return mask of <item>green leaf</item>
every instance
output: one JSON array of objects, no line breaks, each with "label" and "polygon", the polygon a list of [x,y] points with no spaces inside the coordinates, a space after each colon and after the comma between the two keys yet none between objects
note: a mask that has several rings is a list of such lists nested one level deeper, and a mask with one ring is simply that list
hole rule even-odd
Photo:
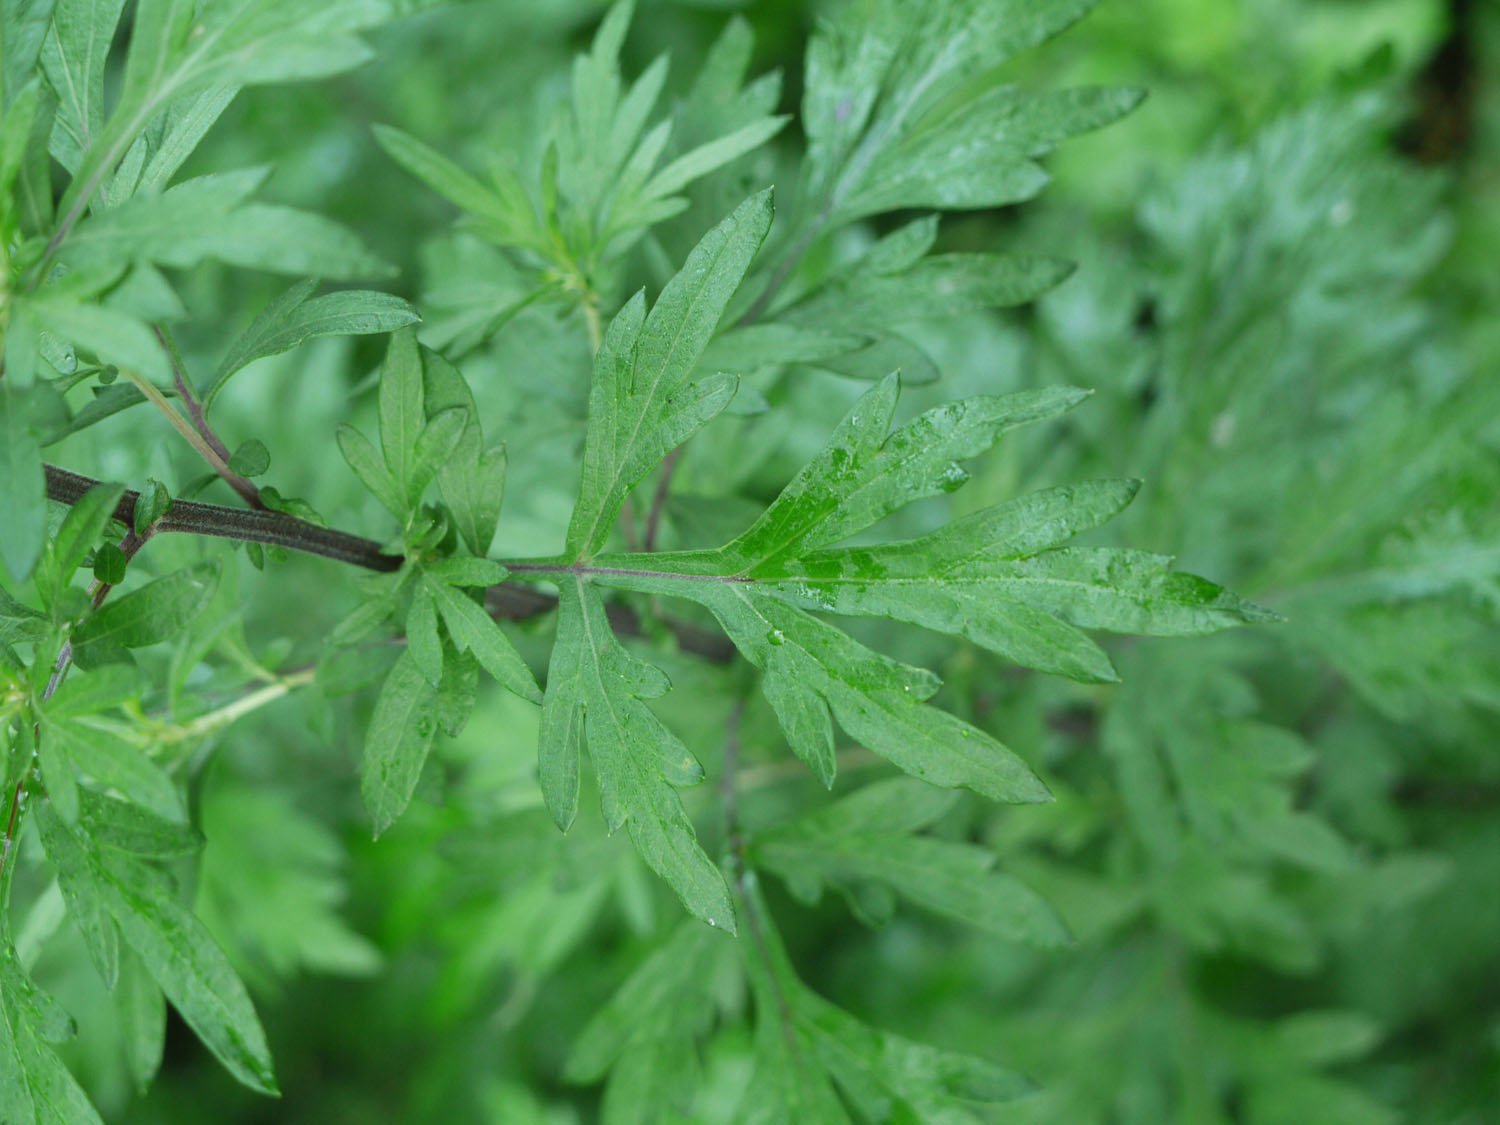
[{"label": "green leaf", "polygon": [[3,56],[3,97],[6,106],[32,78],[54,11],[54,0],[10,0],[0,6],[0,52]]},{"label": "green leaf", "polygon": [[240,337],[233,342],[202,397],[207,410],[231,377],[255,360],[289,351],[309,340],[332,336],[375,334],[394,331],[419,322],[421,317],[408,302],[383,293],[360,290],[339,291],[314,298],[315,280],[300,281],[264,308]]},{"label": "green leaf", "polygon": [[57,0],[52,27],[41,53],[42,70],[59,99],[53,150],[65,167],[75,169],[102,130],[104,121],[104,77],[106,60],[123,7],[123,0]]},{"label": "green leaf", "polygon": [[470,423],[470,413],[463,408],[455,407],[433,415],[423,426],[411,455],[409,469],[411,476],[408,482],[408,505],[412,508],[418,506],[427,487],[449,463],[460,443]]},{"label": "green leaf", "polygon": [[880,273],[859,264],[778,314],[782,320],[808,329],[851,333],[868,332],[874,327],[922,319],[952,317],[981,309],[1009,307],[1027,303],[1061,283],[1073,272],[1072,264],[1057,259],[993,254],[953,254],[928,257],[898,272]]},{"label": "green leaf", "polygon": [[464,588],[481,588],[499,584],[506,579],[509,573],[502,564],[489,559],[466,557],[451,557],[431,561],[424,564],[424,570],[433,578],[449,586]]},{"label": "green leaf", "polygon": [[265,444],[258,439],[249,439],[236,448],[229,460],[229,467],[232,471],[248,478],[254,478],[265,474],[270,466],[270,454]]},{"label": "green leaf", "polygon": [[1032,197],[1047,183],[1047,175],[1034,161],[1066,138],[1107,125],[1133,110],[1143,100],[1143,90],[1120,88],[1084,88],[1031,96],[1005,86],[995,86],[950,112],[930,115],[931,124],[911,131],[883,157],[880,177],[871,177],[849,194],[837,213],[841,221],[908,208],[974,209],[1003,206]]},{"label": "green leaf", "polygon": [[153,380],[170,379],[170,371],[165,352],[149,328],[134,317],[104,306],[79,303],[65,296],[51,295],[45,289],[23,301],[26,314],[42,329],[79,348],[98,356],[101,361],[128,368]]},{"label": "green leaf", "polygon": [[343,458],[365,486],[393,516],[402,520],[408,512],[403,496],[374,445],[357,430],[346,424],[341,424],[336,431],[336,439]]},{"label": "green leaf", "polygon": [[75,658],[82,668],[114,658],[117,650],[142,647],[170,639],[185,627],[209,602],[217,585],[220,570],[216,563],[200,563],[156,580],[108,601],[83,622],[74,635]]},{"label": "green leaf", "polygon": [[683,268],[663,290],[649,316],[642,321],[639,300],[627,305],[614,321],[596,361],[580,494],[568,533],[568,548],[586,556],[602,547],[630,490],[673,448],[728,402],[733,392],[724,380],[709,379],[689,386],[688,381],[769,228],[772,214],[770,192],[762,192],[746,201],[696,246]]},{"label": "green leaf", "polygon": [[40,448],[32,433],[22,395],[7,382],[0,389],[0,524],[6,531],[0,538],[0,559],[14,579],[23,580],[29,577],[42,554],[46,529],[46,487]]},{"label": "green leaf", "polygon": [[782,875],[800,898],[816,901],[825,882],[839,885],[852,893],[865,883],[879,883],[917,905],[1004,938],[1049,948],[1068,943],[1067,932],[1053,910],[1034,892],[1017,880],[993,870],[997,857],[982,847],[909,834],[909,829],[924,825],[912,822],[911,810],[930,803],[931,789],[913,781],[898,779],[877,783],[798,822],[759,835],[753,848],[758,864]]},{"label": "green leaf", "polygon": [[489,675],[508,690],[535,703],[543,702],[543,695],[530,670],[496,621],[474,600],[442,582],[429,579],[421,583],[437,608],[455,645],[462,651],[471,652]]},{"label": "green leaf", "polygon": [[137,536],[144,537],[150,528],[165,515],[172,505],[172,499],[165,486],[154,478],[149,478],[137,499],[135,507],[133,529]]},{"label": "green leaf", "polygon": [[435,150],[400,130],[386,125],[374,125],[376,140],[395,161],[437,193],[480,220],[482,230],[498,241],[524,246],[536,242],[540,235],[536,219],[529,206],[521,207],[514,198],[487,187]]},{"label": "green leaf", "polygon": [[361,771],[361,792],[377,837],[393,824],[409,803],[432,743],[437,725],[435,692],[408,651],[402,651],[382,685],[366,734]]},{"label": "green leaf", "polygon": [[165,1047],[167,1016],[165,995],[136,956],[127,953],[121,962],[119,982],[116,991],[127,1069],[138,1093],[145,1093],[160,1069]]},{"label": "green leaf", "polygon": [[598,1008],[572,1045],[565,1067],[565,1078],[582,1083],[599,1081],[631,1045],[655,1039],[683,1039],[689,1041],[708,1020],[713,970],[724,949],[723,939],[704,927],[690,922],[682,924],[645,959],[602,1007]]},{"label": "green leaf", "polygon": [[669,686],[661,671],[632,657],[614,640],[597,591],[580,581],[561,585],[559,626],[543,709],[541,753],[545,792],[555,819],[565,823],[571,819],[570,801],[576,801],[576,758],[581,747],[587,749],[600,785],[605,821],[611,832],[625,826],[644,861],[673,888],[689,911],[711,925],[734,932],[736,922],[723,876],[699,844],[674,786],[700,781],[703,771],[681,741],[659,721],[642,700],[660,696]]},{"label": "green leaf", "polygon": [[55,537],[48,543],[37,575],[38,591],[48,604],[55,604],[75,573],[98,542],[114,515],[115,510],[125,491],[124,486],[100,483],[92,487],[70,508]]},{"label": "green leaf", "polygon": [[0,1119],[22,1125],[102,1125],[102,1120],[77,1082],[48,1044],[72,1037],[71,1021],[50,997],[40,991],[26,976],[7,937],[5,946],[0,951]]},{"label": "green leaf", "polygon": [[429,683],[436,688],[443,676],[443,647],[437,631],[437,620],[432,593],[427,583],[420,583],[416,588],[406,622],[407,645],[413,661]]},{"label": "green leaf", "polygon": [[95,853],[44,805],[36,811],[43,841],[65,887],[71,882],[77,895],[98,901],[113,918],[122,935],[190,1027],[236,1079],[252,1089],[273,1095],[277,1092],[270,1057],[261,1026],[246,991],[224,955],[199,921],[176,901],[169,885],[150,867],[118,854]]},{"label": "green leaf", "polygon": [[[353,33],[386,19],[390,9],[375,0],[329,0],[313,14],[291,0],[258,0],[230,5],[215,5],[200,14],[194,0],[141,0],[136,7],[119,93],[109,118],[78,168],[59,208],[71,221],[81,216],[105,177],[146,128],[163,110],[202,94],[250,85],[326,76],[351,67],[368,58],[368,51]],[[180,151],[172,160],[180,164]]]},{"label": "green leaf", "polygon": [[985,1060],[917,1043],[863,1023],[814,993],[797,977],[760,890],[753,887],[746,892],[745,909],[756,914],[758,942],[744,959],[756,1003],[756,1070],[734,1115],[736,1121],[850,1121],[850,1117],[829,1081],[834,1078],[861,1120],[972,1121],[980,1108],[1007,1102],[1033,1090],[1027,1079]]},{"label": "green leaf", "polygon": [[[101,787],[113,790],[165,820],[186,822],[186,812],[176,786],[169,776],[137,747],[125,741],[115,732],[82,719],[50,720],[44,710],[42,731],[43,761],[49,786],[58,785],[57,767],[69,768],[75,773]],[[78,818],[77,796],[71,793],[66,800],[58,799],[59,813],[71,823]]]},{"label": "green leaf", "polygon": [[418,440],[425,425],[422,363],[414,331],[407,329],[393,334],[382,367],[379,388],[379,411],[381,444],[385,463],[403,504],[396,514],[404,519],[412,504],[412,483],[417,474],[416,452]]},{"label": "green leaf", "polygon": [[[974,398],[938,407],[890,433],[899,384],[893,375],[862,396],[829,441],[746,532],[717,551],[599,556],[582,569],[592,583],[693,600],[712,612],[742,655],[764,673],[763,689],[795,753],[828,785],[836,766],[829,715],[854,739],[914,776],[938,786],[966,787],[1000,802],[1040,802],[1051,798],[1026,763],[990,735],[926,703],[940,684],[929,672],[884,658],[808,611],[887,617],[962,636],[1022,663],[1092,682],[1116,679],[1110,660],[1076,626],[1168,634],[1212,630],[1266,619],[1266,614],[1203,578],[1171,573],[1165,559],[1132,552],[1062,548],[1067,539],[1112,517],[1135,496],[1136,482],[1098,482],[1029,496],[981,511],[918,540],[842,549],[832,547],[915,500],[954,490],[968,478],[958,462],[982,453],[1015,426],[1056,416],[1082,401],[1085,392],[1064,388]],[[571,743],[565,713],[549,725],[544,716],[543,788],[560,796],[569,792]]]},{"label": "green leaf", "polygon": [[863,396],[834,434],[830,444],[795,477],[756,523],[725,549],[737,564],[767,573],[789,555],[837,542],[870,526],[898,508],[917,499],[957,489],[968,477],[956,462],[984,452],[1008,429],[1064,413],[1086,398],[1086,392],[1066,387],[971,399],[934,408],[887,437],[900,387],[893,375]]},{"label": "green leaf", "polygon": [[455,448],[438,473],[438,482],[459,531],[469,549],[480,557],[488,552],[495,534],[503,500],[507,458],[503,447],[486,450],[476,404],[467,383],[459,372],[435,353],[424,350],[424,404],[430,418],[458,407],[464,412],[466,424]]},{"label": "green leaf", "polygon": [[76,265],[100,268],[126,262],[145,262],[178,268],[190,267],[208,258],[229,264],[293,274],[311,274],[338,279],[378,276],[389,272],[389,267],[371,253],[353,233],[332,221],[286,207],[248,202],[250,196],[264,180],[267,169],[254,168],[202,176],[171,187],[159,195],[140,195],[80,222],[62,253]]}]

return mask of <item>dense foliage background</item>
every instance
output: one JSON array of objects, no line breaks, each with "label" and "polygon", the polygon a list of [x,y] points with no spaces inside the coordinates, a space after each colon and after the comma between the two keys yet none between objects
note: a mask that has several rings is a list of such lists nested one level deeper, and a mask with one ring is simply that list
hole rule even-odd
[{"label": "dense foliage background", "polygon": [[[712,799],[731,743],[743,824],[768,834],[762,893],[804,985],[872,1027],[1001,1064],[1034,1080],[1037,1091],[971,1112],[1003,1122],[1474,1123],[1493,1121],[1500,1095],[1500,359],[1500,8],[1474,0],[1109,0],[1076,27],[1009,64],[1021,87],[1121,84],[1150,92],[1139,109],[1045,158],[1052,183],[1026,203],[944,216],[939,251],[1030,251],[1076,261],[1074,275],[1030,305],[911,318],[902,415],[968,395],[1072,384],[1096,393],[1062,420],[1025,429],[970,464],[965,488],[898,513],[885,537],[910,536],[1024,492],[1093,478],[1142,478],[1140,496],[1090,542],[1159,551],[1286,619],[1209,636],[1108,641],[1121,683],[1080,683],[1020,668],[980,648],[881,619],[850,626],[862,641],[943,675],[942,707],[1002,739],[1044,776],[1056,802],[1008,807],[965,792],[929,807],[897,790],[865,827],[978,845],[1055,908],[1074,940],[1037,943],[893,899],[889,889],[818,872],[795,818],[829,800],[788,749],[746,666],[684,652],[646,593],[630,596],[646,635],[629,643],[669,673],[675,688],[652,707],[705,764]],[[489,684],[464,732],[438,744],[406,816],[373,843],[356,768],[372,695],[299,682],[227,725],[175,735],[205,845],[188,882],[195,907],[249,985],[277,1063],[279,1103],[239,1087],[174,1016],[159,1077],[139,1095],[129,1027],[35,861],[16,878],[11,929],[36,981],[78,1021],[61,1055],[111,1122],[589,1121],[733,1121],[756,1064],[753,993],[634,855],[624,835],[606,836],[589,789],[569,835],[554,830],[536,781],[538,708]],[[369,284],[409,299],[422,314],[421,339],[462,366],[488,434],[510,449],[497,557],[557,551],[575,499],[590,368],[587,319],[516,266],[383,148],[371,126],[392,125],[473,170],[503,152],[528,162],[604,12],[595,1],[408,3],[406,14],[369,31],[370,61],[325,81],[247,89],[228,107],[181,175],[271,165],[261,197],[339,219],[397,270]],[[374,434],[382,336],[323,338],[262,362],[227,387],[215,413],[229,446],[259,437],[270,457],[255,479],[308,502],[338,527],[382,537],[386,517],[339,457],[333,434],[346,421]],[[770,409],[723,419],[676,464],[661,530],[665,546],[715,545],[748,525],[871,384],[799,365],[754,382]],[[210,704],[237,697],[251,670],[303,668],[361,594],[349,572],[299,555],[253,567],[240,553],[214,595],[213,666],[190,684]],[[714,107],[682,98],[733,13],[754,33],[749,75],[782,72],[776,110],[797,110],[809,36],[836,7],[811,0],[641,0],[621,53],[628,78],[670,52],[662,110],[712,137]],[[798,121],[694,191],[692,207],[619,260],[601,291],[606,319],[639,284],[656,293],[709,226],[759,186],[795,182],[803,141]],[[97,477],[186,489],[205,469],[158,417],[138,408],[47,449],[48,460]],[[176,337],[188,369],[205,371],[288,279],[209,262],[172,273],[185,307]],[[835,798],[899,774],[846,739]],[[844,259],[918,216],[905,211],[852,225],[820,253]],[[540,675],[556,628],[544,614],[509,631]],[[156,566],[200,558],[194,540],[154,540]]]}]

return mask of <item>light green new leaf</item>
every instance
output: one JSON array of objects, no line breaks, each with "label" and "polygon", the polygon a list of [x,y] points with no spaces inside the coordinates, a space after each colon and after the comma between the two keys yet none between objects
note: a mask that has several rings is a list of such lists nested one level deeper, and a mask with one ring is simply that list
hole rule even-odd
[{"label": "light green new leaf", "polygon": [[361,770],[361,793],[377,837],[392,825],[409,804],[429,752],[437,729],[436,694],[408,651],[402,651],[383,683],[366,733]]},{"label": "light green new leaf", "polygon": [[46,486],[40,448],[31,431],[22,394],[7,382],[0,386],[0,525],[5,531],[0,537],[0,560],[14,579],[23,580],[29,576],[42,553],[46,528]]},{"label": "light green new leaf", "polygon": [[[210,88],[169,105],[136,144],[148,143],[150,153],[130,194],[152,194],[162,192],[241,89],[236,84]],[[112,198],[120,194],[121,189],[111,188]]]},{"label": "light green new leaf", "polygon": [[309,340],[330,336],[375,334],[394,331],[421,321],[418,313],[408,302],[388,294],[361,290],[340,291],[313,298],[317,283],[311,279],[299,282],[269,304],[230,347],[202,398],[207,409],[230,378],[244,367],[258,359],[286,352]]},{"label": "light green new leaf", "polygon": [[101,184],[146,128],[170,107],[198,95],[251,85],[327,76],[358,64],[370,53],[354,34],[389,17],[391,9],[379,0],[328,0],[311,9],[299,0],[257,0],[201,6],[193,0],[138,0],[115,106],[77,170],[60,206],[68,228],[82,216]]},{"label": "light green new leaf", "polygon": [[416,588],[406,620],[406,634],[407,646],[413,661],[431,686],[436,687],[443,678],[443,647],[438,633],[437,618],[429,583],[421,583]]},{"label": "light green new leaf", "polygon": [[1036,893],[1017,880],[993,870],[997,857],[983,847],[913,835],[912,831],[934,821],[953,804],[953,795],[903,778],[875,784],[801,820],[760,835],[753,845],[758,864],[781,875],[798,897],[816,902],[824,883],[837,884],[854,896],[864,883],[880,884],[915,904],[1003,938],[1048,947],[1067,943],[1067,933],[1056,914]]},{"label": "light green new leaf", "polygon": [[3,100],[7,107],[32,78],[54,11],[54,0],[6,0],[0,7],[0,54],[3,58]]},{"label": "light green new leaf", "polygon": [[687,384],[768,230],[773,215],[770,191],[753,196],[702,239],[642,322],[639,298],[626,305],[615,319],[597,358],[591,396],[582,481],[567,540],[569,550],[586,556],[598,550],[607,538],[630,490],[671,450],[730,400],[732,393],[723,379]]},{"label": "light green new leaf", "polygon": [[504,687],[516,694],[535,703],[542,703],[543,695],[527,665],[496,621],[476,602],[453,587],[429,577],[421,585],[437,608],[455,645],[462,651],[471,652],[488,674]]},{"label": "light green new leaf", "polygon": [[123,6],[123,0],[56,0],[53,23],[41,53],[42,69],[59,100],[52,151],[66,168],[75,169],[104,126],[104,67]]},{"label": "light green new leaf", "polygon": [[[117,733],[83,719],[50,719],[44,710],[41,733],[44,769],[50,787],[63,782],[65,792],[72,790],[73,781],[57,777],[57,767],[70,768],[77,775],[101,787],[115,791],[163,819],[186,823],[186,810],[173,780],[138,747],[121,739]],[[77,792],[71,792],[65,801],[60,794],[55,797],[59,813],[70,823],[78,819]]]},{"label": "light green new leaf", "polygon": [[658,697],[670,686],[661,671],[632,657],[614,638],[597,591],[582,582],[569,582],[560,588],[560,617],[543,711],[540,749],[544,790],[555,819],[570,822],[577,791],[577,756],[586,747],[599,782],[605,821],[612,832],[624,825],[645,862],[673,888],[689,911],[710,924],[734,932],[735,920],[724,877],[700,845],[674,786],[700,782],[704,771],[680,740],[658,720],[642,700]]},{"label": "light green new leaf", "polygon": [[379,276],[389,272],[389,266],[371,253],[351,231],[324,218],[282,206],[251,203],[248,198],[264,180],[268,169],[253,168],[203,176],[178,184],[157,195],[139,195],[80,222],[64,247],[63,256],[75,265],[101,268],[136,261],[185,269],[210,258],[245,267],[339,279]]},{"label": "light green new leaf", "polygon": [[148,646],[169,639],[185,627],[207,604],[215,590],[219,575],[218,563],[200,563],[156,580],[107,602],[83,621],[73,636],[75,660],[84,668],[116,658],[119,650]]},{"label": "light green new leaf", "polygon": [[430,188],[474,217],[481,232],[494,242],[547,252],[546,233],[539,223],[532,207],[518,188],[501,179],[495,188],[486,186],[436,150],[398,129],[377,124],[374,129],[377,141],[395,161]]},{"label": "light green new leaf", "polygon": [[274,1095],[277,1091],[265,1035],[243,984],[203,925],[177,901],[171,883],[149,866],[118,853],[95,852],[44,804],[36,813],[44,844],[64,884],[73,884],[75,894],[97,900],[113,918],[123,936],[191,1028],[235,1078],[253,1090]]},{"label": "light green new leaf", "polygon": [[396,519],[403,519],[407,512],[403,494],[392,477],[381,456],[372,443],[353,427],[347,424],[340,424],[335,435],[342,456],[364,485]]},{"label": "light green new leaf", "polygon": [[138,1093],[144,1093],[160,1069],[165,1045],[167,1018],[165,995],[135,954],[127,951],[121,961],[116,996],[122,1029],[123,1046],[128,1071]]},{"label": "light green new leaf", "polygon": [[149,328],[135,317],[103,305],[80,303],[60,295],[52,295],[45,289],[19,303],[37,326],[80,349],[97,355],[102,362],[127,368],[154,380],[170,379],[170,372],[166,353]]},{"label": "light green new leaf", "polygon": [[72,1037],[72,1021],[58,1005],[27,978],[7,935],[0,951],[0,1120],[17,1125],[102,1125],[102,1120],[77,1082],[48,1044]]}]

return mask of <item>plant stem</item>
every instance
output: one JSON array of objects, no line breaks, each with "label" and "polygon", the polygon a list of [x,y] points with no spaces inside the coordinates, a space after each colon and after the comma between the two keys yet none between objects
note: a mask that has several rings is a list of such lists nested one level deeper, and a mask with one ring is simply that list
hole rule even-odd
[{"label": "plant stem", "polygon": [[[386,554],[375,541],[320,526],[287,514],[266,510],[252,511],[177,499],[154,527],[157,532],[187,533],[276,546],[333,559],[378,572],[396,571],[403,564],[402,556]],[[46,464],[47,491],[50,498],[71,505],[98,481]],[[115,510],[115,518],[132,524],[139,493],[126,491]]]},{"label": "plant stem", "polygon": [[169,358],[173,373],[174,387],[179,398],[187,409],[192,425],[219,460],[212,463],[215,470],[252,508],[266,509],[258,488],[246,478],[230,469],[229,462],[232,456],[227,447],[208,422],[203,404],[194,391],[175,343],[166,329],[158,325],[153,329]]},{"label": "plant stem", "polygon": [[[377,541],[313,524],[293,516],[269,510],[251,511],[177,499],[152,528],[153,533],[184,533],[277,546],[386,574],[402,567],[404,557],[385,552]],[[554,610],[557,598],[524,584],[507,582],[487,589],[485,606],[493,618],[524,621]],[[685,623],[668,621],[665,626],[674,634],[681,650],[716,663],[729,663],[735,651],[722,637]],[[49,464],[45,466],[47,493],[52,500],[71,506],[99,481]],[[613,627],[622,635],[641,636],[643,631],[640,620],[629,607],[614,602],[606,608]],[[113,517],[132,526],[139,492],[125,491]],[[511,568],[545,576],[569,570],[564,566],[522,564]]]},{"label": "plant stem", "polygon": [[264,508],[255,486],[231,470],[226,460],[201,433],[170,404],[163,393],[151,381],[131,370],[120,369],[145,398],[153,404],[179,433],[185,438],[219,476],[253,507]]}]

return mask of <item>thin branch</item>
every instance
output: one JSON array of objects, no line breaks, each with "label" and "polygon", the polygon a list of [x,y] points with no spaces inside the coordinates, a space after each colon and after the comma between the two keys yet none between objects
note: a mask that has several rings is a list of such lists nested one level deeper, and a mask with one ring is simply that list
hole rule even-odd
[{"label": "thin branch", "polygon": [[[278,511],[252,511],[177,499],[152,528],[153,533],[182,533],[276,546],[387,574],[402,567],[404,557],[385,552],[378,541],[323,527]],[[521,583],[506,583],[488,588],[485,607],[497,619],[527,620],[553,611],[558,599]],[[682,650],[715,663],[729,663],[735,651],[723,637],[683,622],[665,622]],[[71,506],[99,481],[49,464],[45,466],[47,494],[53,500]],[[606,608],[611,623],[620,635],[639,636],[645,634],[640,620],[628,606],[613,603]],[[114,517],[132,527],[140,493],[126,490],[116,508]],[[541,565],[512,567],[519,570],[530,569],[543,576],[562,572],[568,568]]]},{"label": "thin branch", "polygon": [[[331,559],[378,572],[399,570],[404,558],[383,552],[379,542],[323,527],[287,514],[268,510],[253,511],[176,499],[154,527],[157,532],[186,533],[282,547]],[[45,466],[48,498],[71,505],[98,481],[49,464]],[[116,507],[115,518],[132,525],[140,493],[127,490]]]},{"label": "thin branch", "polygon": [[129,369],[120,369],[145,398],[153,404],[179,433],[185,438],[219,476],[253,507],[264,508],[255,485],[230,469],[227,460],[170,403],[162,392],[148,379]]},{"label": "thin branch", "polygon": [[193,389],[180,354],[170,334],[158,324],[153,330],[169,359],[173,374],[174,389],[186,408],[192,425],[220,460],[213,466],[219,474],[253,509],[266,509],[258,487],[229,467],[232,454],[208,421],[205,408]]}]

